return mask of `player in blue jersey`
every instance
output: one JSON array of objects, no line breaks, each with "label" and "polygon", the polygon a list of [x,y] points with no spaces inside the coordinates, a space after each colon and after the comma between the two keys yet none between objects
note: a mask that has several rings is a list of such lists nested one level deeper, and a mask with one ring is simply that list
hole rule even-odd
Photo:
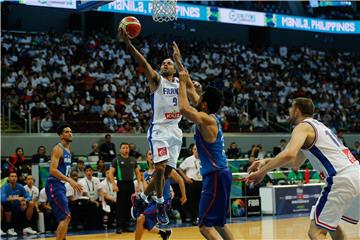
[{"label": "player in blue jersey", "polygon": [[184,71],[180,71],[179,106],[181,114],[188,119],[194,122],[197,126],[195,132],[195,140],[201,165],[200,172],[203,177],[203,184],[199,208],[199,226],[201,234],[207,239],[234,239],[232,234],[229,228],[226,224],[226,219],[229,208],[229,201],[231,186],[232,176],[227,166],[227,158],[225,154],[223,134],[220,121],[216,114],[222,103],[223,97],[220,91],[213,87],[207,87],[202,94],[198,105],[196,109],[189,104],[187,93],[187,85],[192,84],[188,73],[185,69]]},{"label": "player in blue jersey", "polygon": [[72,141],[72,131],[69,125],[66,124],[59,127],[58,132],[57,132],[60,138],[60,142],[53,147],[51,155],[50,171],[50,175],[47,180],[45,188],[48,200],[49,200],[52,209],[52,213],[58,222],[59,224],[57,228],[56,235],[56,240],[62,240],[65,238],[71,217],[70,212],[68,206],[68,200],[66,196],[66,189],[64,183],[67,182],[77,191],[82,192],[82,186],[69,177],[70,172],[71,168],[71,155],[69,147]]},{"label": "player in blue jersey", "polygon": [[[156,213],[156,206],[155,195],[151,195],[150,197],[149,203],[143,213],[141,213],[137,219],[136,229],[135,236],[135,240],[141,240],[145,229],[147,229],[150,233],[159,234],[162,239],[165,240],[169,240],[172,233],[171,229],[166,230],[160,229],[156,227],[157,222]],[[163,193],[164,197],[165,204],[168,211],[170,210],[172,197],[170,184],[172,180],[179,184],[179,187],[182,195],[181,200],[182,206],[187,201],[185,185],[183,180],[179,174],[174,170],[172,170],[169,177],[165,182]],[[150,183],[154,173],[154,163],[153,163],[151,151],[148,151],[147,156],[147,161],[149,168],[144,174],[144,188]],[[132,207],[131,214],[133,218],[135,217],[134,210]]]}]

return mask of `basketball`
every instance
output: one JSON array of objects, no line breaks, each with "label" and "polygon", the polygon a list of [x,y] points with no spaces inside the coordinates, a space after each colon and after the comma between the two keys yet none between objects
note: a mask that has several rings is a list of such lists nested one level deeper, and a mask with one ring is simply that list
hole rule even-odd
[{"label": "basketball", "polygon": [[121,20],[118,29],[118,31],[126,31],[130,39],[132,39],[136,37],[140,34],[141,30],[141,25],[138,19],[132,16],[127,16]]}]

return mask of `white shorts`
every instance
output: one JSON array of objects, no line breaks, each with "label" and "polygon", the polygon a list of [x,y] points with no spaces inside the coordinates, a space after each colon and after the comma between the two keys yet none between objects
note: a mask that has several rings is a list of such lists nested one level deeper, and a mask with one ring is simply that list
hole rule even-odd
[{"label": "white shorts", "polygon": [[155,125],[149,128],[148,133],[148,139],[151,151],[152,151],[153,161],[155,164],[167,160],[167,165],[171,167],[176,168],[176,164],[179,156],[182,144],[182,132],[178,125]]},{"label": "white shorts", "polygon": [[355,166],[346,168],[333,177],[326,178],[327,182],[315,206],[312,207],[310,217],[318,227],[324,228],[330,231],[335,231],[341,219],[353,224],[357,224],[360,217],[360,169],[359,164]]}]

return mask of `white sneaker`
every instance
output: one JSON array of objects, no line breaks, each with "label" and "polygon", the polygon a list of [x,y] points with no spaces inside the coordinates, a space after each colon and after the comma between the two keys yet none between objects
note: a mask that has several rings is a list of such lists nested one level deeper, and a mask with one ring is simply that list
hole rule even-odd
[{"label": "white sneaker", "polygon": [[6,235],[6,234],[1,228],[0,231],[1,236]]},{"label": "white sneaker", "polygon": [[23,234],[37,234],[37,231],[34,230],[30,227],[26,227],[28,228],[23,229]]},{"label": "white sneaker", "polygon": [[18,235],[14,230],[14,228],[10,228],[12,229],[8,229],[7,234],[11,236],[17,236]]}]

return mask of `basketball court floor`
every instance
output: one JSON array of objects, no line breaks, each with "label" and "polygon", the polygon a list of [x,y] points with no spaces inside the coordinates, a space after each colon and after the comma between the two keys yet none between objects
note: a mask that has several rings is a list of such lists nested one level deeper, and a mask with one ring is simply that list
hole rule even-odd
[{"label": "basketball court floor", "polygon": [[[289,216],[277,217],[267,216],[255,219],[251,218],[247,220],[241,219],[235,220],[231,223],[229,225],[236,240],[255,240],[286,239],[303,240],[308,239],[307,234],[309,219],[307,215],[302,215],[299,217]],[[111,232],[83,233],[76,235],[71,234],[65,239],[70,240],[95,240],[122,239],[126,240],[130,239],[134,239],[134,233],[115,234],[113,229]],[[204,239],[200,234],[197,227],[190,226],[192,227],[173,227],[173,234],[170,240],[197,240]],[[348,240],[360,240],[360,225],[355,225],[343,222],[339,223],[344,230],[345,230]],[[162,239],[157,235],[145,233],[143,237],[144,240],[151,240]],[[54,239],[54,236],[50,237],[39,235],[35,238],[33,235],[30,239]],[[28,239],[30,238],[24,237],[18,239]],[[331,239],[329,235],[328,235],[327,239]]]}]

